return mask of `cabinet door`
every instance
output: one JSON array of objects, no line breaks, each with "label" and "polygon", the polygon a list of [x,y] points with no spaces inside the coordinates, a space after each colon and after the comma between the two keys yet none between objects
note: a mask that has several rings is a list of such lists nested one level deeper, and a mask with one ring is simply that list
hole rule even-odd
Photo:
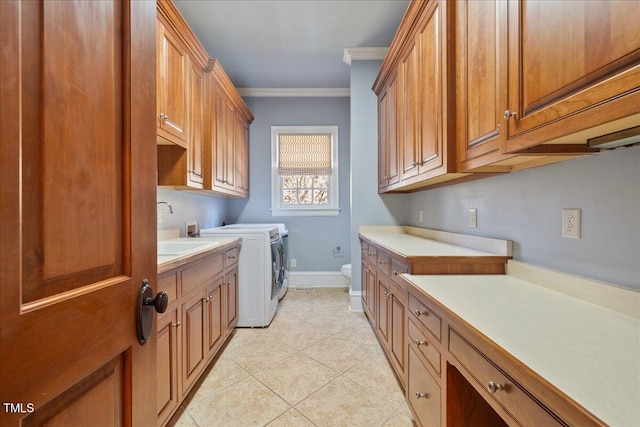
[{"label": "cabinet door", "polygon": [[237,323],[238,319],[238,268],[236,267],[226,272],[225,276],[226,280],[226,293],[225,297],[226,307],[226,324],[227,334],[231,332]]},{"label": "cabinet door", "polygon": [[379,144],[379,156],[378,160],[379,174],[379,189],[383,189],[398,182],[400,178],[399,171],[399,150],[397,134],[397,126],[396,121],[398,120],[397,109],[397,80],[395,76],[391,78],[387,88],[381,93],[378,104]]},{"label": "cabinet door", "polygon": [[212,285],[208,287],[206,293],[207,329],[207,350],[209,358],[213,357],[224,341],[224,325],[225,325],[223,301],[223,277],[219,277]]},{"label": "cabinet door", "polygon": [[163,425],[172,414],[179,404],[178,387],[178,364],[180,347],[178,342],[181,323],[179,321],[179,310],[176,303],[175,305],[157,318],[157,403],[158,425]]},{"label": "cabinet door", "polygon": [[367,264],[364,262],[362,262],[361,267],[361,277],[362,297],[362,301],[365,312],[370,312],[369,308],[371,295],[369,293],[368,286],[369,276],[370,272],[369,272]]},{"label": "cabinet door", "polygon": [[205,364],[207,354],[206,331],[207,327],[206,320],[206,299],[203,292],[198,292],[182,304],[181,314],[182,320],[182,364],[181,391],[182,395],[186,395],[197,379]]},{"label": "cabinet door", "polygon": [[233,145],[234,127],[234,111],[232,106],[227,99],[225,94],[219,86],[216,92],[216,115],[215,120],[216,124],[214,156],[213,163],[214,168],[213,175],[213,186],[225,190],[234,190],[234,180],[233,176],[234,170],[234,149]]},{"label": "cabinet door", "polygon": [[242,195],[248,195],[249,191],[248,181],[249,149],[249,130],[248,125],[238,112],[234,116],[234,146],[236,157],[234,160],[235,188],[236,192]]},{"label": "cabinet door", "polygon": [[389,317],[389,301],[390,289],[382,274],[377,274],[376,296],[377,302],[376,309],[377,307],[376,328],[377,332],[381,340],[388,346],[389,338],[389,326],[390,322]]},{"label": "cabinet door", "polygon": [[190,97],[188,148],[187,146],[187,184],[196,188],[203,189],[203,162],[204,140],[204,97],[205,89],[204,70],[197,64],[190,61],[189,91]]},{"label": "cabinet door", "polygon": [[397,98],[399,105],[397,119],[398,117],[398,130],[400,137],[401,150],[402,154],[401,159],[401,179],[403,180],[417,175],[419,162],[418,143],[419,132],[418,111],[419,105],[418,101],[419,75],[419,58],[420,52],[419,39],[415,38],[407,54],[399,65],[398,69]]},{"label": "cabinet door", "polygon": [[406,382],[405,370],[406,366],[406,355],[407,345],[406,341],[407,331],[405,307],[407,296],[393,289],[392,297],[389,300],[390,314],[389,318],[390,322],[389,351],[393,364],[403,384]]},{"label": "cabinet door", "polygon": [[489,164],[502,159],[499,152],[500,144],[500,133],[503,121],[504,107],[507,103],[507,38],[506,3],[502,1],[486,1],[464,0],[455,3],[456,40],[455,49],[456,77],[457,139],[458,171],[463,171]]},{"label": "cabinet door", "polygon": [[408,382],[407,389],[408,403],[416,419],[418,426],[423,427],[440,427],[441,403],[442,400],[440,387],[430,374],[427,368],[415,352],[412,347],[408,347]]},{"label": "cabinet door", "polygon": [[159,20],[157,26],[157,43],[158,47],[157,58],[157,77],[158,135],[172,142],[186,147],[187,139],[188,101],[187,97],[188,65],[188,57],[185,50],[177,39]]},{"label": "cabinet door", "polygon": [[637,113],[640,99],[640,27],[637,20],[640,15],[640,2],[628,1],[590,0],[565,2],[510,0],[508,4],[509,37],[508,98],[505,115],[514,114],[506,122],[508,128],[503,148],[507,152],[523,149],[554,138]]},{"label": "cabinet door", "polygon": [[439,2],[434,2],[429,9],[424,27],[417,35],[420,52],[419,57],[419,90],[408,88],[416,93],[420,100],[419,113],[420,132],[417,141],[418,150],[416,157],[418,173],[423,174],[442,167],[444,162],[443,143],[443,128],[442,124],[443,110],[441,44],[442,23],[440,19],[442,11]]}]

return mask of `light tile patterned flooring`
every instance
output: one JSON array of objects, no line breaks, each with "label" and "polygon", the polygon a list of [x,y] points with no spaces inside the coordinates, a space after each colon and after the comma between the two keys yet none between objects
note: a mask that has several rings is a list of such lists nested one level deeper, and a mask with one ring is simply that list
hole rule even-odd
[{"label": "light tile patterned flooring", "polygon": [[363,313],[350,313],[348,289],[317,288],[310,291],[290,289],[281,304],[272,325],[264,329],[238,329],[177,422],[180,427],[206,426],[237,427],[265,426],[274,427],[337,426],[360,427],[411,427],[413,423],[402,392],[371,328]]}]

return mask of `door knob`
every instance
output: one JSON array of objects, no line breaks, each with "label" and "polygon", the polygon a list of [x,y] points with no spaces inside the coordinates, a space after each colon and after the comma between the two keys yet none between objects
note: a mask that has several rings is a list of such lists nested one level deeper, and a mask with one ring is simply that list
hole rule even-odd
[{"label": "door knob", "polygon": [[153,295],[153,291],[147,279],[143,279],[138,293],[136,309],[136,323],[138,339],[141,345],[145,345],[152,331],[153,323],[153,314],[154,310],[160,313],[164,313],[168,305],[168,296],[166,292],[162,291],[159,292],[154,299]]}]

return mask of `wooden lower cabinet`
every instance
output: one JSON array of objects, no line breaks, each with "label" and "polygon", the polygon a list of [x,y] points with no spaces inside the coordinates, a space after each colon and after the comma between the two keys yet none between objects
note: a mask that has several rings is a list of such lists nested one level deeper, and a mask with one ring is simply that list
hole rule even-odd
[{"label": "wooden lower cabinet", "polygon": [[176,304],[171,308],[157,318],[157,376],[158,380],[157,385],[157,411],[159,424],[164,424],[179,405],[178,378],[178,361],[180,357],[181,350],[181,346],[179,345],[178,332],[181,325],[179,321],[179,312]]},{"label": "wooden lower cabinet", "polygon": [[439,427],[441,424],[441,407],[442,395],[440,387],[438,383],[432,376],[422,360],[417,354],[413,347],[408,347],[409,357],[408,356],[409,373],[407,387],[407,401],[413,413],[417,424],[422,427]]},{"label": "wooden lower cabinet", "polygon": [[157,403],[158,425],[163,426],[167,423],[196,383],[207,366],[222,347],[234,329],[238,318],[238,267],[237,263],[238,245],[221,249],[205,257],[160,274],[158,278],[158,289],[166,291],[169,295],[169,306],[166,312],[157,317],[156,335],[157,341]]}]

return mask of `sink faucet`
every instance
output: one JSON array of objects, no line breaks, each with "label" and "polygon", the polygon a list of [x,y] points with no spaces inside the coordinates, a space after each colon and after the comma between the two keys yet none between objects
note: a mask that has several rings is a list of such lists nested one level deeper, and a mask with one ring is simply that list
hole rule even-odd
[{"label": "sink faucet", "polygon": [[167,202],[165,201],[161,201],[156,203],[158,204],[156,205],[164,204],[168,207],[170,214],[173,214],[173,210],[171,205]]}]

